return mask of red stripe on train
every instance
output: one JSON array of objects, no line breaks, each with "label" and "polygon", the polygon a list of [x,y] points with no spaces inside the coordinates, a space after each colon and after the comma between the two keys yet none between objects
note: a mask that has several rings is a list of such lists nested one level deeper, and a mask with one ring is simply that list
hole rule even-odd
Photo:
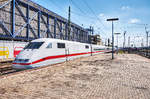
[{"label": "red stripe on train", "polygon": [[75,56],[87,54],[96,53],[101,52],[105,52],[104,49],[103,51],[89,52],[82,53],[78,53],[66,55],[62,55],[50,56],[40,59],[31,63],[11,63],[14,64],[25,65],[29,65],[38,63],[44,61],[51,59],[55,59],[60,58],[71,56]]}]

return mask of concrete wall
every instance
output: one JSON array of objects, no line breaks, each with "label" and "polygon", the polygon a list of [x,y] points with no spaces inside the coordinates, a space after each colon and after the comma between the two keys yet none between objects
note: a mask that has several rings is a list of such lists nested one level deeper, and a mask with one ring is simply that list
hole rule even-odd
[{"label": "concrete wall", "polygon": [[0,60],[14,59],[19,52],[24,48],[26,44],[29,44],[26,42],[22,42],[14,41],[10,41],[0,40]]}]

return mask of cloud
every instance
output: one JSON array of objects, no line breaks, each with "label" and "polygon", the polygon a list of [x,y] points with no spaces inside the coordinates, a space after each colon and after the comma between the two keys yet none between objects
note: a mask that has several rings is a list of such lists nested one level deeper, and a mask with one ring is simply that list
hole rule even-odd
[{"label": "cloud", "polygon": [[128,23],[132,24],[137,23],[141,22],[140,21],[139,19],[135,18],[131,19],[130,19]]},{"label": "cloud", "polygon": [[129,10],[131,8],[128,6],[123,6],[122,5],[121,10]]}]

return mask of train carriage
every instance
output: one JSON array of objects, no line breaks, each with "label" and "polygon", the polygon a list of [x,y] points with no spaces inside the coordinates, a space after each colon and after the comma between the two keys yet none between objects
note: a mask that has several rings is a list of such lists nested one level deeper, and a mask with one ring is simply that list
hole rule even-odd
[{"label": "train carriage", "polygon": [[58,63],[63,62],[67,60],[71,60],[76,58],[90,56],[91,54],[95,54],[102,53],[108,51],[105,46],[95,45],[83,43],[73,41],[69,41],[57,39],[47,38],[42,38],[34,40],[27,45],[17,56],[13,62],[13,63],[12,67],[15,69],[27,69],[32,68],[49,65]]}]

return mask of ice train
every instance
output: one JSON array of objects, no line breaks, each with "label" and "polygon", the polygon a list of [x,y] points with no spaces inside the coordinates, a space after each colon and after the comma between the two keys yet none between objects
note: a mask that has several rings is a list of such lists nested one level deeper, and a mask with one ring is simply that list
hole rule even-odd
[{"label": "ice train", "polygon": [[37,67],[44,66],[57,63],[63,62],[67,60],[70,60],[81,57],[89,56],[92,54],[97,54],[107,52],[111,50],[104,46],[90,44],[77,42],[73,41],[62,40],[58,39],[46,38],[41,38],[32,41],[23,49],[15,59],[12,64],[12,68],[15,69],[29,69]]}]

